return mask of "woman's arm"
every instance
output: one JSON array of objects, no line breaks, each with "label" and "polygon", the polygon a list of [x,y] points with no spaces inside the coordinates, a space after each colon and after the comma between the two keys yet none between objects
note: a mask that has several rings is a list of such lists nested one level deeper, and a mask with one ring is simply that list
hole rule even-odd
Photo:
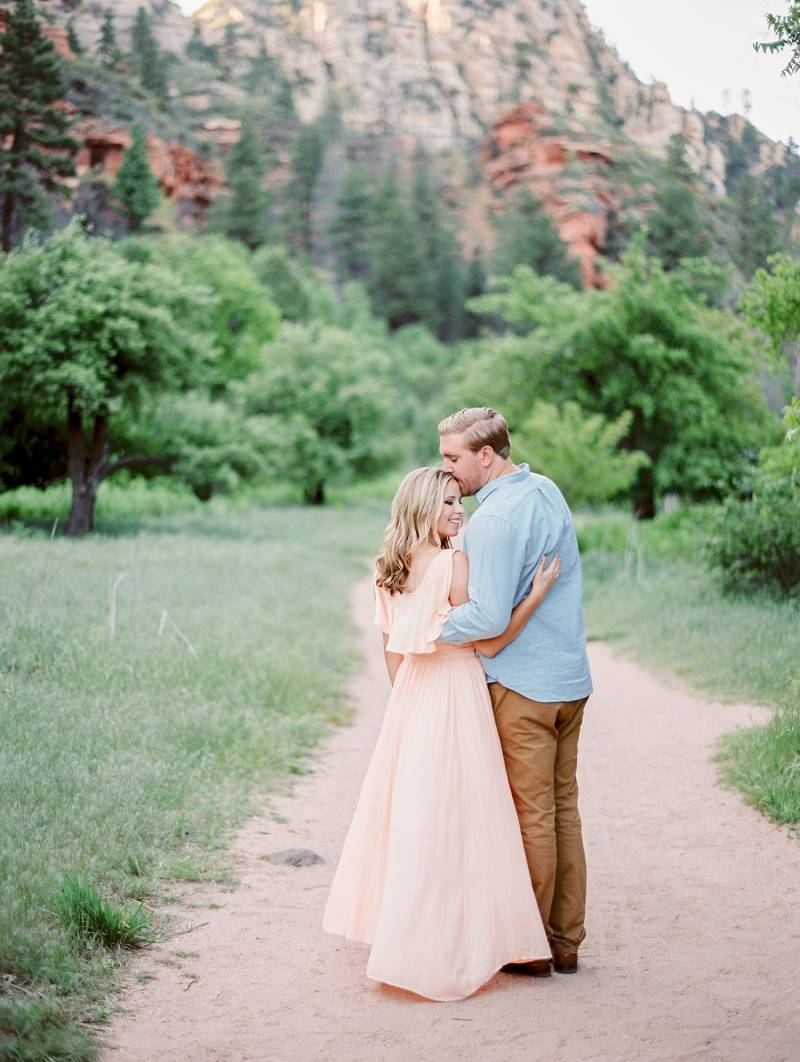
[{"label": "woman's arm", "polygon": [[403,660],[403,655],[401,654],[389,651],[385,648],[388,642],[389,635],[385,633],[383,635],[384,653],[387,670],[390,682],[393,685],[398,670]]},{"label": "woman's arm", "polygon": [[560,570],[560,559],[556,554],[549,566],[545,567],[547,558],[543,556],[535,574],[530,592],[512,611],[509,624],[505,631],[493,638],[480,640],[474,643],[476,648],[482,655],[491,658],[517,637],[533,613],[543,600],[556,581]]}]

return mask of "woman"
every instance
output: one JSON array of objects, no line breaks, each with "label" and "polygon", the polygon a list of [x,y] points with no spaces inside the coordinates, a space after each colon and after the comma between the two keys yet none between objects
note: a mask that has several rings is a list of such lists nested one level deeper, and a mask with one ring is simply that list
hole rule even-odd
[{"label": "woman", "polygon": [[376,565],[376,623],[382,628],[387,666],[392,687],[386,715],[332,885],[323,920],[324,929],[372,945],[366,974],[372,978],[434,1000],[458,1000],[470,995],[506,964],[550,958],[550,951],[532,888],[484,674],[475,649],[491,657],[513,640],[558,577],[558,557],[546,568],[542,560],[528,596],[516,607],[504,634],[472,645],[436,644],[450,608],[468,600],[468,560],[450,544],[464,522],[459,487],[448,472],[424,467],[407,475],[393,500],[392,515]]}]

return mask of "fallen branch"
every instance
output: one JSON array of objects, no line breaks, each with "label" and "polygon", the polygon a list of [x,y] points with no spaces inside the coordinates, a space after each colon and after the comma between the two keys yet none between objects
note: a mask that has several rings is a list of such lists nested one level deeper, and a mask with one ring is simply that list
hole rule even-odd
[{"label": "fallen branch", "polygon": [[178,936],[187,934],[197,929],[208,925],[210,921],[205,921],[205,922],[197,924],[186,929],[178,932],[173,935]]}]

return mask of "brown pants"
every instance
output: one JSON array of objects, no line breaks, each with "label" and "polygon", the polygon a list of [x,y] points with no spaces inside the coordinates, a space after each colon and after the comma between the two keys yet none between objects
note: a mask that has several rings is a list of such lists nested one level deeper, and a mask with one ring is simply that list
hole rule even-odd
[{"label": "brown pants", "polygon": [[578,805],[578,788],[576,778],[578,739],[587,698],[566,702],[536,702],[493,681],[489,687],[509,781],[518,816],[533,887],[547,936],[554,954],[575,953],[585,936],[586,867]]}]

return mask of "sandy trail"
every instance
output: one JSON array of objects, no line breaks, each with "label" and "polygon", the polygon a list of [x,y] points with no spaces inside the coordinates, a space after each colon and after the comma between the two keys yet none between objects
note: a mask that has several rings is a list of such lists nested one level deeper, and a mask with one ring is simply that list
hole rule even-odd
[{"label": "sandy trail", "polygon": [[[322,933],[319,927],[327,890],[381,720],[389,687],[371,618],[371,587],[362,583],[353,594],[367,664],[351,689],[358,709],[355,724],[330,737],[313,772],[241,830],[234,845],[240,887],[190,886],[183,890],[182,924],[209,923],[153,949],[132,970],[154,974],[150,982],[131,984],[122,997],[127,1012],[114,1021],[106,1038],[105,1062],[334,1062],[414,1062],[418,1060],[480,1062],[679,1062],[686,1059],[720,1062],[795,1062],[800,1058],[800,976],[798,972],[800,844],[718,785],[710,758],[718,734],[764,716],[758,709],[707,702],[615,656],[603,644],[590,647],[596,691],[588,706],[582,738],[581,797],[590,876],[587,933],[579,975],[534,981],[502,973],[467,1002],[429,1003],[366,980],[367,948]],[[289,847],[309,847],[324,857],[326,863],[299,869],[269,864],[262,856]]]}]

